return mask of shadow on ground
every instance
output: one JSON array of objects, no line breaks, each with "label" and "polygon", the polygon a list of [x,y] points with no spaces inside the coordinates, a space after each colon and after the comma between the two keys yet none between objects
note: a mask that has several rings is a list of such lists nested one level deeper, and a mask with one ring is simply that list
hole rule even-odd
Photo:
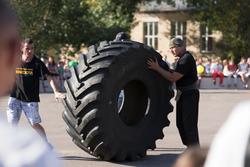
[{"label": "shadow on ground", "polygon": [[101,161],[95,158],[84,157],[74,156],[63,156],[58,158],[65,161],[69,160],[70,162],[71,160],[76,161]]},{"label": "shadow on ground", "polygon": [[131,166],[138,167],[170,167],[175,161],[179,154],[170,154],[170,153],[168,154],[151,155],[149,155],[146,157],[137,161],[132,162],[128,162],[118,163],[121,165]]},{"label": "shadow on ground", "polygon": [[[136,161],[132,161],[116,162],[110,162],[117,165],[113,165],[115,166],[122,166],[141,167],[169,167],[174,163],[176,159],[179,155],[185,149],[181,148],[157,148],[157,149],[153,151],[149,151],[150,153],[150,155],[148,155],[144,158],[140,159]],[[95,158],[84,157],[74,156],[63,156],[59,158],[64,161],[100,161],[98,162],[102,161]]]}]

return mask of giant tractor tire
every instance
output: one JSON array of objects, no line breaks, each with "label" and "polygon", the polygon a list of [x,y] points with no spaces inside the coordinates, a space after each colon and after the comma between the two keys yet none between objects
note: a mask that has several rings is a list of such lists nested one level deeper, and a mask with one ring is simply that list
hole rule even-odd
[{"label": "giant tractor tire", "polygon": [[112,161],[135,160],[145,156],[148,149],[156,149],[155,141],[164,137],[162,129],[170,124],[167,116],[173,109],[170,100],[173,96],[172,84],[152,70],[147,68],[147,58],[157,59],[162,64],[162,58],[156,51],[149,47],[137,42],[130,41],[116,42],[101,42],[99,47],[91,46],[87,54],[80,57],[78,67],[70,69],[72,74],[71,78],[65,81],[66,97],[64,101],[65,111],[63,114],[63,118],[67,125],[66,129],[75,144],[85,151],[103,160]]}]

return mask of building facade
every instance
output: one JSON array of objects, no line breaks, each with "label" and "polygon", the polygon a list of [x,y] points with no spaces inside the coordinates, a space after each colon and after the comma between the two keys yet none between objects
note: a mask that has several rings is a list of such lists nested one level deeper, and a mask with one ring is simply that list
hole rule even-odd
[{"label": "building facade", "polygon": [[221,39],[222,35],[221,33],[216,31],[212,31],[207,25],[200,23],[191,19],[190,12],[195,10],[191,7],[187,7],[186,3],[184,5],[182,0],[176,0],[175,5],[169,5],[165,3],[158,4],[155,2],[141,4],[140,9],[135,15],[133,28],[131,30],[131,39],[135,41],[141,42],[148,45],[152,47],[156,50],[162,55],[164,59],[170,62],[174,62],[174,58],[171,54],[169,50],[169,42],[172,37],[179,37],[184,40],[188,50],[196,57],[209,57],[218,56],[222,53],[216,47],[216,43]]}]

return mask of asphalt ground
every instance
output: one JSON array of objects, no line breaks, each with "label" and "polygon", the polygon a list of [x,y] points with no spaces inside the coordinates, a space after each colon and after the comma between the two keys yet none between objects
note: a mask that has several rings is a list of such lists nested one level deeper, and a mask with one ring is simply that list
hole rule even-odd
[{"label": "asphalt ground", "polygon": [[[164,129],[165,138],[162,140],[157,141],[157,148],[152,151],[148,150],[148,156],[140,160],[133,162],[113,163],[101,161],[89,155],[73,144],[65,129],[65,124],[61,116],[64,109],[62,104],[55,101],[53,94],[41,94],[40,113],[43,121],[42,124],[47,132],[48,138],[58,155],[58,156],[63,163],[65,167],[131,167],[135,166],[142,167],[167,167],[171,165],[182,151],[185,149],[181,142],[175,122],[175,111],[169,114],[169,118],[171,122],[170,126]],[[211,143],[214,136],[235,106],[243,101],[250,100],[250,90],[201,90],[199,121],[199,126],[201,146],[208,147]],[[8,97],[0,99],[0,114],[5,118],[5,113]],[[20,125],[29,128],[30,128],[23,114]],[[175,106],[174,99],[171,103]]]}]

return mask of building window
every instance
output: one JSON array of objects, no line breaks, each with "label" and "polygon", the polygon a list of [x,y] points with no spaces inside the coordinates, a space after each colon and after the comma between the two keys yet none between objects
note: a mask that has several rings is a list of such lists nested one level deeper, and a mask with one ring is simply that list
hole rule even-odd
[{"label": "building window", "polygon": [[208,53],[213,51],[213,40],[212,31],[209,27],[205,25],[201,25],[200,30],[201,28],[201,52],[204,53]]},{"label": "building window", "polygon": [[144,38],[143,40],[144,44],[145,44],[152,47],[157,50],[158,48],[158,22],[144,22],[143,25],[143,33]]},{"label": "building window", "polygon": [[172,22],[171,23],[171,38],[178,37],[182,39],[182,41],[183,39],[185,44],[186,42],[186,24],[187,26],[186,22],[174,21]]}]

